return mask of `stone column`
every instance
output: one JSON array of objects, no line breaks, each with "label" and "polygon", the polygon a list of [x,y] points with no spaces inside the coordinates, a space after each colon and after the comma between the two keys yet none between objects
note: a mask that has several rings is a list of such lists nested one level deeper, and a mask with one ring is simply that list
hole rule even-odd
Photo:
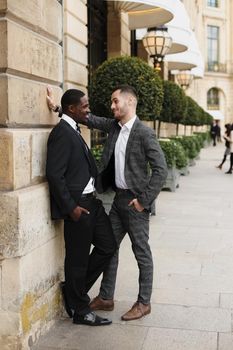
[{"label": "stone column", "polygon": [[[64,3],[64,69],[64,90],[72,88],[80,89],[85,93],[87,93],[88,77],[88,71],[87,67],[88,63],[88,53],[87,46],[88,42],[87,23],[87,11],[86,0],[72,0],[74,1],[65,0]],[[81,126],[82,131],[82,135],[85,139],[88,145],[90,146],[90,130],[84,126]]]},{"label": "stone column", "polygon": [[126,13],[122,13],[115,9],[113,2],[108,2],[108,58],[125,55],[130,55],[130,31],[128,25],[128,16]]},{"label": "stone column", "polygon": [[62,8],[60,2],[56,0],[1,0],[0,5],[0,346],[1,350],[29,349],[39,335],[49,327],[60,310],[60,294],[58,285],[63,269],[63,247],[62,226],[60,222],[55,223],[51,222],[47,186],[45,179],[45,167],[46,143],[50,127],[57,122],[57,117],[49,112],[46,103],[46,84],[52,84],[57,100],[61,93],[60,85],[62,81],[62,48],[60,44],[62,40]]}]

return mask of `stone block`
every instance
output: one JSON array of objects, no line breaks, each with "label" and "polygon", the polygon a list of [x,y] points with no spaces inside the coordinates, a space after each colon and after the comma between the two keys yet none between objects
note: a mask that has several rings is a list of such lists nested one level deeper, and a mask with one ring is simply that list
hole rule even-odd
[{"label": "stone block", "polygon": [[57,44],[35,33],[26,29],[22,26],[10,21],[7,21],[7,66],[1,65],[0,68],[6,69],[7,68],[15,71],[19,71],[24,74],[38,77],[57,82],[62,82],[62,48]]},{"label": "stone block", "polygon": [[27,22],[31,26],[34,31],[40,32],[44,32],[54,37],[58,41],[62,41],[62,7],[60,3],[56,0],[49,0],[51,1],[43,0],[33,0],[35,1],[27,0],[7,0],[7,6],[8,16],[13,15],[16,22],[19,21]]},{"label": "stone block", "polygon": [[[0,309],[0,340],[1,350],[2,348],[1,337],[3,336],[7,336],[17,334],[20,327],[20,319],[19,314],[15,313],[16,312],[2,311]],[[9,350],[11,349],[10,347]]]},{"label": "stone block", "polygon": [[87,70],[86,66],[78,64],[78,63],[68,60],[66,60],[64,68],[64,76],[66,81],[77,83],[76,82],[83,86],[87,86],[88,82],[88,79]]},{"label": "stone block", "polygon": [[1,51],[0,60],[0,67],[6,67],[7,65],[7,23],[5,20],[1,20],[0,23],[0,53]]},{"label": "stone block", "polygon": [[1,350],[6,350],[31,349],[32,345],[38,340],[39,336],[45,333],[54,323],[55,318],[60,315],[61,305],[61,297],[58,282],[48,290],[45,290],[38,294],[38,291],[34,293],[28,293],[24,295],[23,301],[17,313],[0,311],[0,342]]},{"label": "stone block", "polygon": [[43,297],[43,294],[55,285],[62,275],[64,257],[63,254],[63,239],[62,235],[57,235],[57,236],[37,248],[33,249],[23,256],[4,260],[2,264],[2,310],[17,313],[21,311],[25,308],[32,307],[32,303],[37,299]]},{"label": "stone block", "polygon": [[0,257],[10,258],[24,255],[36,248],[42,245],[60,233],[62,229],[62,221],[50,221],[50,210],[48,189],[46,183],[42,184],[33,186],[12,192],[2,192],[0,196],[0,230],[1,234]]},{"label": "stone block", "polygon": [[[46,89],[47,85],[43,83],[39,83],[28,79],[18,78],[10,75],[0,76],[0,125],[16,127],[28,126],[55,125],[58,121],[58,115],[50,111],[48,108],[46,100]],[[62,91],[59,87],[53,86],[54,98],[59,104]]]},{"label": "stone block", "polygon": [[[0,74],[0,125],[3,124],[5,124],[8,114],[8,91],[7,80],[6,76]],[[0,41],[0,46],[1,44],[1,39]],[[0,56],[0,61],[1,59],[1,54]],[[5,119],[5,122],[2,121]]]},{"label": "stone block", "polygon": [[88,94],[87,87],[85,87],[77,83],[69,82],[65,82],[64,85],[64,91],[65,91],[72,88],[81,90],[82,91],[86,94]]},{"label": "stone block", "polygon": [[2,335],[4,336],[0,336],[0,342],[1,350],[19,350],[21,348],[20,339],[18,336],[8,336]]},{"label": "stone block", "polygon": [[84,22],[80,20],[79,19],[68,12],[66,12],[64,19],[64,35],[68,35],[71,36],[77,40],[85,45],[87,45],[88,42],[86,41],[88,40],[87,35],[87,29],[86,22]]},{"label": "stone block", "polygon": [[7,0],[0,0],[0,11],[3,12],[7,9]]},{"label": "stone block", "polygon": [[50,129],[2,129],[0,131],[0,137],[1,141],[0,146],[0,189],[5,190],[13,190],[39,183],[45,180],[45,166],[46,162],[47,140],[50,130]]},{"label": "stone block", "polygon": [[12,187],[13,181],[13,139],[12,134],[7,133],[4,129],[0,129],[0,140],[1,138],[0,147],[0,189],[9,189]]},{"label": "stone block", "polygon": [[88,61],[87,55],[88,53],[87,49],[85,45],[83,45],[72,38],[67,36],[64,39],[65,57],[72,60],[80,63],[84,65],[87,65]]},{"label": "stone block", "polygon": [[64,3],[64,9],[65,11],[69,11],[71,13],[76,17],[80,19],[82,22],[87,23],[88,19],[87,18],[87,9],[86,2],[85,2],[81,0],[65,0]]}]

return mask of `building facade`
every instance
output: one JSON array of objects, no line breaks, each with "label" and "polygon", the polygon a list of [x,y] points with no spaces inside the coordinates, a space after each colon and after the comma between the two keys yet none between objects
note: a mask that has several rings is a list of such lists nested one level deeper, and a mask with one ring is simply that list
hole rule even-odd
[{"label": "building facade", "polygon": [[203,79],[195,79],[187,91],[187,93],[191,96],[206,110],[213,115],[215,119],[219,119],[222,125],[226,123],[233,123],[233,117],[232,113],[233,105],[233,37],[232,33],[233,23],[232,15],[233,11],[233,2],[230,0],[202,0],[192,1],[184,0],[184,4],[189,14],[192,28],[196,35],[205,64],[204,76]]},{"label": "building facade", "polygon": [[[61,312],[61,301],[59,283],[63,277],[63,265],[64,253],[62,229],[62,222],[51,222],[50,217],[49,199],[45,173],[46,142],[51,127],[57,123],[57,116],[48,110],[46,103],[46,85],[52,86],[56,100],[59,100],[63,90],[70,88],[77,88],[86,92],[93,70],[106,58],[135,53],[135,35],[130,29],[129,15],[116,5],[117,1],[88,0],[0,0],[0,349],[29,349],[44,332],[50,327]],[[229,15],[233,10],[232,0],[215,0],[191,1],[186,0],[184,4],[189,15],[207,65],[203,79],[194,80],[187,92],[204,108],[218,106],[226,121],[233,122],[233,88],[232,63],[233,51],[232,20]],[[142,44],[137,42],[137,55],[148,59]],[[84,126],[82,134],[90,145],[90,133]],[[166,0],[167,10],[174,1]]]}]

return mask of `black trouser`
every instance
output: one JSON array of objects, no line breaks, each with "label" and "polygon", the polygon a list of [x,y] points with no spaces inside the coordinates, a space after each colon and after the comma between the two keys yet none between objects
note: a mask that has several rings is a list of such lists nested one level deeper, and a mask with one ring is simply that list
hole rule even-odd
[{"label": "black trouser", "polygon": [[233,154],[231,151],[230,156],[230,166],[229,171],[230,173],[233,169]]},{"label": "black trouser", "polygon": [[[65,259],[65,289],[68,302],[70,307],[74,309],[77,314],[85,314],[90,312],[89,304],[90,299],[87,293],[97,279],[107,266],[116,249],[116,244],[109,219],[100,200],[94,197],[88,197],[80,199],[79,206],[86,208],[91,214],[83,214],[77,222],[69,220],[64,220],[64,233],[66,254]],[[91,243],[94,246],[90,255]]]}]

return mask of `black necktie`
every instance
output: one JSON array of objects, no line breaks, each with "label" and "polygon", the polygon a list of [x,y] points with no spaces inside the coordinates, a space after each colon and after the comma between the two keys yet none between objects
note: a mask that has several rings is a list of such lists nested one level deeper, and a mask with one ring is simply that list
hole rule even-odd
[{"label": "black necktie", "polygon": [[76,129],[81,135],[81,130],[78,124],[76,122]]}]

